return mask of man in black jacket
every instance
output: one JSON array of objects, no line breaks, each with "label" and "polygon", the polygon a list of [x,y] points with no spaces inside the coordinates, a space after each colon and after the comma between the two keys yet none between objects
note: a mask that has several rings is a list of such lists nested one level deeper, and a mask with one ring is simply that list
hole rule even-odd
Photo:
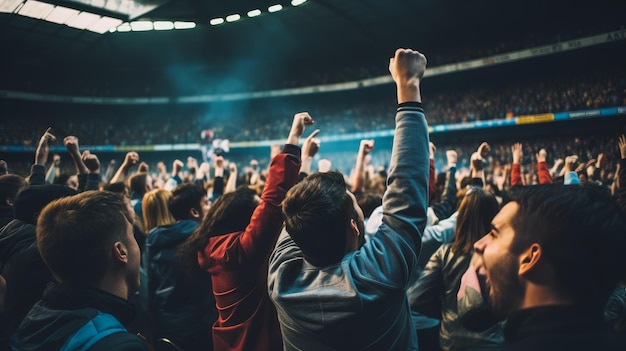
[{"label": "man in black jacket", "polygon": [[51,290],[33,307],[11,339],[11,349],[16,350],[70,350],[93,343],[87,350],[148,350],[140,338],[127,332],[121,323],[126,323],[134,318],[134,308],[127,301],[128,296],[139,288],[139,272],[140,254],[138,245],[133,236],[132,225],[134,214],[128,200],[121,195],[103,191],[90,191],[57,200],[45,207],[38,218],[37,229],[37,245],[43,260],[60,284]]},{"label": "man in black jacket", "polygon": [[521,187],[511,194],[512,201],[505,206],[492,221],[492,230],[475,244],[475,265],[480,273],[485,274],[489,286],[489,299],[496,315],[506,319],[504,350],[626,350],[626,336],[611,333],[606,327],[602,313],[607,299],[625,272],[626,222],[616,202],[602,190],[591,187],[552,185]]},{"label": "man in black jacket", "polygon": [[159,226],[152,230],[146,241],[145,251],[142,255],[142,266],[147,272],[147,283],[142,279],[141,297],[148,310],[154,325],[153,335],[157,338],[165,337],[184,350],[213,350],[210,330],[217,317],[217,312],[211,286],[211,279],[207,272],[198,272],[196,279],[191,279],[182,269],[176,253],[180,245],[190,237],[206,214],[209,208],[206,191],[199,185],[187,183],[180,185],[173,190],[168,206],[171,213],[178,222],[170,225]]}]

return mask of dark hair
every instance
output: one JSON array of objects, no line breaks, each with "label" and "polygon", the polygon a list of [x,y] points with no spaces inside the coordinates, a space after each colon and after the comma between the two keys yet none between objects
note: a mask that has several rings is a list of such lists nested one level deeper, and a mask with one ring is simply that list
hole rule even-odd
[{"label": "dark hair", "polygon": [[351,218],[355,218],[355,213],[352,198],[347,194],[345,181],[341,173],[333,171],[326,173],[315,173],[309,176],[289,190],[283,203],[283,212],[285,216],[285,223],[286,229],[294,241],[300,248],[308,261],[317,266],[324,266],[338,262],[344,256],[346,244],[346,232]]},{"label": "dark hair", "polygon": [[250,189],[245,186],[241,186],[234,191],[221,196],[212,204],[207,214],[193,233],[180,247],[177,254],[182,267],[188,275],[193,276],[198,273],[198,268],[197,255],[199,251],[203,251],[211,237],[226,234],[244,231],[250,222],[253,213],[259,203],[255,191]]},{"label": "dark hair", "polygon": [[116,182],[114,183],[108,183],[103,185],[102,189],[104,190],[122,194],[126,196],[128,196],[128,189],[127,185],[123,182]]},{"label": "dark hair", "polygon": [[133,174],[128,180],[128,182],[130,191],[138,194],[142,195],[146,193],[147,180],[148,174],[147,172],[140,172]]},{"label": "dark hair", "polygon": [[6,199],[14,200],[20,192],[28,186],[27,181],[23,177],[13,174],[5,174],[0,176],[0,200],[4,206]]},{"label": "dark hair", "polygon": [[54,178],[53,183],[54,184],[62,185],[66,185],[70,177],[70,175],[65,173],[62,173],[60,174]]},{"label": "dark hair", "polygon": [[554,269],[554,283],[562,297],[573,299],[574,303],[591,308],[601,308],[619,280],[624,277],[626,266],[626,221],[617,202],[604,191],[600,191],[594,187],[584,187],[573,185],[539,185],[524,187],[511,193],[512,200],[520,206],[511,222],[515,234],[510,250],[514,254],[520,253],[535,242],[541,246],[544,256]]},{"label": "dark hair", "polygon": [[361,208],[363,212],[365,218],[369,218],[374,210],[378,207],[382,205],[382,197],[379,195],[372,192],[367,191],[357,195],[357,203]]},{"label": "dark hair", "polygon": [[200,207],[199,209],[200,202],[207,194],[201,185],[190,183],[178,185],[172,192],[172,196],[169,201],[168,206],[170,211],[174,218],[178,221],[188,218],[190,210],[194,208],[201,212]]},{"label": "dark hair", "polygon": [[76,195],[56,200],[48,204],[41,213],[37,222],[37,245],[43,260],[57,279],[65,283],[82,286],[94,286],[103,276],[111,259],[111,250],[116,241],[128,245],[126,233],[127,227],[133,220],[128,200],[120,194],[104,191],[88,191]]},{"label": "dark hair", "polygon": [[491,230],[491,222],[499,210],[499,206],[495,197],[489,192],[481,188],[474,187],[470,187],[467,191],[459,207],[453,241],[450,250],[456,254],[468,254],[472,252],[474,243],[481,238]]}]

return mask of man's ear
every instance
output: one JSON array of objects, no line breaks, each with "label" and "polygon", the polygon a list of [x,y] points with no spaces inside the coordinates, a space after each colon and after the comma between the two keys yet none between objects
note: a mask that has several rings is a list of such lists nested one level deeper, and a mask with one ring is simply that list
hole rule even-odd
[{"label": "man's ear", "polygon": [[200,219],[200,212],[195,208],[191,208],[189,212],[191,218],[196,219]]},{"label": "man's ear", "polygon": [[543,255],[542,249],[540,245],[536,243],[534,243],[520,255],[519,262],[519,270],[518,272],[519,276],[525,276],[529,274],[538,267],[541,262]]},{"label": "man's ear", "polygon": [[116,260],[120,262],[127,263],[128,261],[128,252],[124,244],[120,242],[115,242],[114,247],[114,256]]},{"label": "man's ear", "polygon": [[351,232],[352,232],[354,236],[359,237],[357,236],[362,235],[359,230],[356,221],[353,219],[351,219],[350,222],[350,226]]}]

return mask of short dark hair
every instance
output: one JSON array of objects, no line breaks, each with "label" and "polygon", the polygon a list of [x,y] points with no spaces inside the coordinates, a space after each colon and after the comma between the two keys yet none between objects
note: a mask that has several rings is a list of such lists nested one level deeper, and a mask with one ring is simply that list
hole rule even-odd
[{"label": "short dark hair", "polygon": [[606,300],[626,271],[626,221],[617,202],[604,191],[600,191],[594,187],[582,187],[574,185],[539,185],[520,188],[511,193],[511,199],[520,206],[511,223],[515,233],[510,251],[517,255],[534,243],[541,245],[545,258],[553,266],[555,273],[555,284],[560,295],[573,300],[576,304],[592,308],[602,308]]},{"label": "short dark hair", "polygon": [[187,183],[177,186],[172,192],[172,196],[169,201],[168,206],[171,213],[177,221],[188,219],[190,210],[194,208],[198,209],[201,199],[208,194],[207,193],[202,186],[192,183]]},{"label": "short dark hair", "polygon": [[358,204],[362,210],[365,218],[369,218],[374,210],[378,207],[382,205],[382,197],[377,194],[372,192],[366,191],[367,192],[360,193],[356,196]]},{"label": "short dark hair", "polygon": [[130,177],[128,181],[130,191],[138,194],[142,195],[146,193],[147,180],[147,176],[150,175],[146,172],[137,172]]},{"label": "short dark hair", "polygon": [[123,195],[106,191],[88,191],[76,195],[56,200],[48,204],[43,210],[38,218],[37,225],[37,245],[43,260],[57,279],[67,284],[82,286],[93,286],[102,278],[112,257],[111,251],[115,242],[121,242],[128,246],[126,232],[128,223],[132,223],[133,219],[128,201]]},{"label": "short dark hair", "polygon": [[0,176],[0,200],[3,204],[6,199],[14,200],[20,192],[28,186],[27,181],[23,177],[13,174],[5,174]]},{"label": "short dark hair", "polygon": [[285,216],[285,228],[294,241],[300,248],[308,261],[317,266],[324,266],[339,262],[344,255],[346,244],[346,232],[351,219],[356,216],[352,199],[346,192],[346,185],[343,174],[333,171],[325,173],[315,173],[310,175],[289,190],[283,203],[283,212]]}]

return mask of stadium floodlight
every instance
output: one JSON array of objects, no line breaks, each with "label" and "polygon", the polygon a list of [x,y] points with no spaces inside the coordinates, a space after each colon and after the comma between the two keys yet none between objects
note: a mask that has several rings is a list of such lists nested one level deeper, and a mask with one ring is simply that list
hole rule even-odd
[{"label": "stadium floodlight", "polygon": [[278,4],[277,4],[268,7],[268,11],[271,13],[279,11],[283,9],[282,5]]},{"label": "stadium floodlight", "polygon": [[100,34],[103,34],[111,29],[116,27],[123,23],[123,21],[119,19],[114,18],[105,16],[103,16],[96,22],[87,27],[86,29]]},{"label": "stadium floodlight", "polygon": [[292,0],[291,2],[292,6],[298,6],[305,3],[308,0]]},{"label": "stadium floodlight", "polygon": [[79,29],[85,29],[91,25],[97,22],[101,17],[95,14],[87,12],[82,12],[77,15],[69,19],[65,24],[68,26]]},{"label": "stadium floodlight", "polygon": [[176,21],[178,22],[174,22],[174,25],[175,29],[179,30],[180,29],[192,29],[196,27],[196,23],[194,22],[188,22]]},{"label": "stadium floodlight", "polygon": [[116,30],[119,32],[130,32],[132,29],[129,23],[126,22],[117,27]]},{"label": "stadium floodlight", "polygon": [[48,15],[54,8],[54,5],[34,0],[29,0],[19,9],[18,14],[20,15],[29,17],[37,19],[41,19]]},{"label": "stadium floodlight", "polygon": [[212,25],[220,25],[220,24],[224,23],[224,19],[222,18],[214,18],[212,19],[211,19],[209,23]]},{"label": "stadium floodlight", "polygon": [[261,10],[257,9],[256,9],[249,11],[247,14],[248,17],[255,17],[261,15]]},{"label": "stadium floodlight", "polygon": [[226,19],[227,22],[233,22],[237,21],[242,17],[238,14],[234,14],[227,16]]},{"label": "stadium floodlight", "polygon": [[151,21],[134,21],[130,23],[130,24],[132,31],[148,31],[153,30],[153,25]]},{"label": "stadium floodlight", "polygon": [[23,0],[0,0],[0,13],[13,13],[23,2]]},{"label": "stadium floodlight", "polygon": [[154,30],[170,30],[174,29],[174,23],[170,21],[155,21],[154,23],[153,21]]},{"label": "stadium floodlight", "polygon": [[44,20],[55,23],[59,24],[63,24],[71,18],[76,15],[81,11],[60,6],[56,6],[44,19]]}]

